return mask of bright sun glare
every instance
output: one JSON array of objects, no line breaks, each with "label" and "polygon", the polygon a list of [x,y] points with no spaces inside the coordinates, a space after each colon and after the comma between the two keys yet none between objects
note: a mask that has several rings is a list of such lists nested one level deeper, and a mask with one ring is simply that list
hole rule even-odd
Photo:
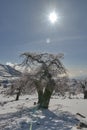
[{"label": "bright sun glare", "polygon": [[50,22],[54,24],[56,22],[57,22],[58,17],[56,13],[57,12],[52,11],[54,12],[52,12],[49,14],[49,18]]}]

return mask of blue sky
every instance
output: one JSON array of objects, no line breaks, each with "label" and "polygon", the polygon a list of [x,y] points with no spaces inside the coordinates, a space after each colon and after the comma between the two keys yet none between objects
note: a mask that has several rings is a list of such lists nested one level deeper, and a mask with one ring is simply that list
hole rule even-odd
[{"label": "blue sky", "polygon": [[[0,0],[0,63],[1,63],[5,64],[6,62],[19,63],[20,61],[19,55],[24,52],[27,51],[43,52],[58,53],[64,53],[65,56],[63,62],[66,67],[72,75],[83,75],[81,76],[87,75],[87,0]],[[54,10],[60,17],[60,19],[53,25],[48,19],[49,13],[53,11]],[[50,41],[49,43],[46,41]]]}]

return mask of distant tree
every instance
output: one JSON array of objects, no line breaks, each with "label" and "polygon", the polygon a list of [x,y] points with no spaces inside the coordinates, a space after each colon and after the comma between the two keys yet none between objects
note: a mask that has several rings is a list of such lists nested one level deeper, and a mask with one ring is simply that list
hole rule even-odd
[{"label": "distant tree", "polygon": [[24,60],[22,64],[30,67],[31,69],[30,74],[27,76],[28,78],[27,86],[32,88],[36,88],[38,95],[38,103],[40,108],[48,108],[51,96],[52,95],[54,90],[56,89],[58,84],[57,83],[58,79],[62,78],[61,79],[60,81],[62,82],[63,77],[65,77],[67,75],[66,70],[64,66],[60,60],[62,57],[63,59],[63,54],[57,54],[59,55],[44,53],[45,54],[29,53],[23,53],[22,55],[24,58]]},{"label": "distant tree", "polygon": [[73,81],[70,87],[70,97],[72,93],[72,95],[74,95],[78,92],[82,93],[82,91],[84,95],[84,99],[87,99],[87,80],[86,79],[84,80],[78,80],[74,79],[71,81]]},{"label": "distant tree", "polygon": [[87,99],[87,80],[83,80],[85,81],[81,81],[80,83],[82,87],[84,95],[84,99]]},{"label": "distant tree", "polygon": [[59,77],[56,81],[55,93],[54,94],[56,93],[57,94],[65,97],[66,95],[65,96],[66,92],[69,92],[69,80],[68,76],[62,76],[64,77]]},{"label": "distant tree", "polygon": [[69,86],[69,96],[70,100],[72,97],[70,97],[76,95],[76,94],[78,87],[77,89],[77,85],[78,83],[76,79],[72,79],[71,81],[70,79]]},{"label": "distant tree", "polygon": [[15,101],[16,99],[16,101],[19,100],[20,95],[25,92],[26,86],[26,85],[28,81],[26,76],[22,75],[20,78],[16,79],[12,82],[12,84],[9,88],[7,94],[10,95],[16,95]]}]

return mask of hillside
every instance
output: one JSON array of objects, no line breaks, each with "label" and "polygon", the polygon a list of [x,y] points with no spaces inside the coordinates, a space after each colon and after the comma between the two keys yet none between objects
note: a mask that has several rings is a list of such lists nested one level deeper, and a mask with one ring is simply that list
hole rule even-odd
[{"label": "hillside", "polygon": [[21,75],[21,72],[18,71],[11,67],[12,66],[0,64],[0,77],[17,77]]}]

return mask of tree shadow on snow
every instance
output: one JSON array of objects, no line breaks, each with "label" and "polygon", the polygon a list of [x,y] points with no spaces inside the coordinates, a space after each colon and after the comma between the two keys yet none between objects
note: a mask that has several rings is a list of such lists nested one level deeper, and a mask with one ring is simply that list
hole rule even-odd
[{"label": "tree shadow on snow", "polygon": [[77,124],[78,122],[75,118],[74,116],[67,112],[60,111],[57,109],[52,112],[52,111],[46,109],[46,110],[44,109],[40,110],[36,108],[38,107],[33,107],[35,108],[25,108],[14,113],[4,114],[0,115],[0,129],[3,130],[71,130],[73,126]]},{"label": "tree shadow on snow", "polygon": [[34,124],[33,122],[32,129],[33,130],[71,130],[72,128],[72,127],[76,125],[78,121],[76,120],[74,116],[67,112],[61,112],[63,111],[59,112],[57,111],[56,115],[54,110],[54,112],[53,112],[49,110],[42,110],[42,113],[43,117],[38,117],[36,122]]}]

